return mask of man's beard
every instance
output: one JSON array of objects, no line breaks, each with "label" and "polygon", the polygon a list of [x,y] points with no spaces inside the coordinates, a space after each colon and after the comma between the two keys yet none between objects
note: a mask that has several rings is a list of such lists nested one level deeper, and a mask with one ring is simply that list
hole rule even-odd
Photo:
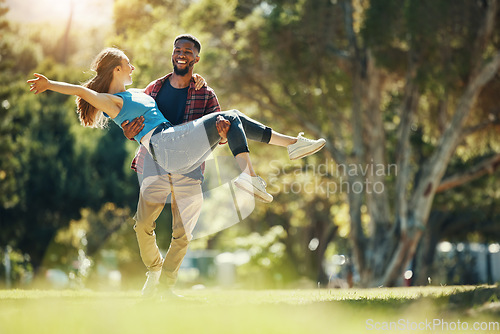
[{"label": "man's beard", "polygon": [[174,72],[176,75],[183,76],[187,75],[189,72],[190,68],[191,67],[187,66],[183,69],[179,69],[175,64],[174,66]]}]

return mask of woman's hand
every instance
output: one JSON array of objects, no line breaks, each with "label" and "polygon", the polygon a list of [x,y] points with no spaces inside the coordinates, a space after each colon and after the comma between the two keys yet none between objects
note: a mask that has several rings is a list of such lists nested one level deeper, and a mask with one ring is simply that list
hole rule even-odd
[{"label": "woman's hand", "polygon": [[195,90],[199,90],[200,89],[207,84],[204,78],[198,74],[194,73],[193,76],[195,83]]},{"label": "woman's hand", "polygon": [[26,82],[31,84],[30,89],[30,91],[34,91],[35,95],[43,92],[50,88],[50,81],[44,76],[42,74],[34,73],[35,79],[27,80],[29,81]]},{"label": "woman's hand", "polygon": [[222,138],[221,143],[222,144],[226,142],[227,142],[227,133],[230,127],[231,123],[222,116],[220,114],[218,117],[217,115],[216,126],[216,127],[220,137]]}]

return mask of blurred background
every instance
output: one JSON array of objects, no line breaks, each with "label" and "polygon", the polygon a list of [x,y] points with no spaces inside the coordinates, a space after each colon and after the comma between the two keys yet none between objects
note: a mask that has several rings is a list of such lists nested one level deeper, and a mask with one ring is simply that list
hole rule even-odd
[{"label": "blurred background", "polygon": [[[321,152],[303,160],[290,162],[286,150],[250,142],[254,164],[276,200],[270,205],[256,203],[253,212],[241,222],[219,232],[194,240],[180,270],[179,287],[271,288],[356,287],[494,283],[500,281],[500,136],[500,13],[498,0],[387,0],[183,0],[0,0],[0,288],[44,288],[141,289],[146,269],[141,261],[132,225],[139,191],[137,176],[129,167],[138,144],[126,139],[119,128],[111,124],[105,131],[80,127],[73,98],[51,93],[33,96],[26,82],[37,71],[51,78],[80,84],[93,75],[89,68],[94,56],[104,47],[115,46],[123,49],[136,67],[133,87],[140,88],[172,70],[170,57],[175,36],[190,32],[202,42],[201,60],[194,68],[217,93],[222,109],[238,109],[281,132],[294,135],[303,130],[307,137],[324,137],[328,144]],[[206,192],[202,222],[212,222],[222,215],[217,205],[225,195]],[[158,245],[168,250],[171,230],[168,204],[157,224]],[[214,189],[221,184],[217,168],[208,166],[204,189]],[[230,156],[225,147],[216,156]]]}]

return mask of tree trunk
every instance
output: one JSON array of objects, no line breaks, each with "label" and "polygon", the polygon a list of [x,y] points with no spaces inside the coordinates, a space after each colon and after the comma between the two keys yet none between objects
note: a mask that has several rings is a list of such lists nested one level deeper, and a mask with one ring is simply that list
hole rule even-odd
[{"label": "tree trunk", "polygon": [[[388,206],[385,197],[367,195],[366,199],[371,219],[371,228],[368,235],[364,235],[361,223],[362,194],[349,193],[349,199],[351,219],[351,240],[356,267],[361,277],[361,286],[395,286],[401,277],[409,262],[414,256],[418,245],[426,228],[434,196],[456,147],[462,139],[464,124],[483,86],[493,78],[500,66],[500,51],[493,55],[488,63],[483,64],[483,52],[493,28],[497,11],[496,1],[492,0],[489,4],[483,26],[479,30],[474,52],[475,58],[471,59],[471,70],[468,82],[452,116],[432,155],[422,166],[411,193],[408,193],[407,185],[410,181],[408,167],[408,143],[412,116],[417,105],[418,94],[412,84],[413,63],[410,51],[409,71],[405,101],[405,104],[414,107],[403,111],[400,138],[400,149],[398,153],[398,167],[403,167],[396,183],[397,196],[395,218],[393,222],[393,228],[389,231],[389,214],[384,212]],[[377,97],[371,87],[378,79],[378,72],[370,67],[370,52],[359,47],[352,25],[352,9],[350,1],[345,1],[344,5],[347,39],[349,40],[352,57],[353,89],[352,117],[353,137],[353,151],[350,158],[356,163],[367,163],[367,155],[377,163],[382,162],[383,130],[380,126],[378,118],[373,119],[373,110],[378,109]],[[369,121],[370,131],[363,131],[360,122]],[[357,175],[349,178],[350,183],[359,182],[361,178]],[[383,93],[379,86],[378,94]],[[359,142],[363,135],[364,143]]]},{"label": "tree trunk", "polygon": [[437,245],[442,236],[442,227],[445,220],[446,214],[441,212],[433,212],[430,217],[428,226],[426,229],[418,247],[414,262],[413,269],[412,285],[416,285],[421,286],[429,284],[428,278],[432,275],[434,259]]}]

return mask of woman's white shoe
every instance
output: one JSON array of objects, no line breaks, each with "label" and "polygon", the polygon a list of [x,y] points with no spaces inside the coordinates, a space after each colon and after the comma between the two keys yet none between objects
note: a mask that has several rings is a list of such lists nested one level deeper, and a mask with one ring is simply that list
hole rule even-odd
[{"label": "woman's white shoe", "polygon": [[303,137],[303,132],[300,132],[297,138],[297,143],[292,144],[287,147],[290,159],[293,160],[299,159],[308,156],[317,152],[322,149],[325,145],[326,141],[322,138],[315,140],[308,139]]},{"label": "woman's white shoe", "polygon": [[261,177],[257,176],[253,177],[245,173],[241,173],[234,181],[234,185],[248,193],[253,195],[262,202],[269,203],[273,201],[273,196],[266,191],[266,183]]}]

